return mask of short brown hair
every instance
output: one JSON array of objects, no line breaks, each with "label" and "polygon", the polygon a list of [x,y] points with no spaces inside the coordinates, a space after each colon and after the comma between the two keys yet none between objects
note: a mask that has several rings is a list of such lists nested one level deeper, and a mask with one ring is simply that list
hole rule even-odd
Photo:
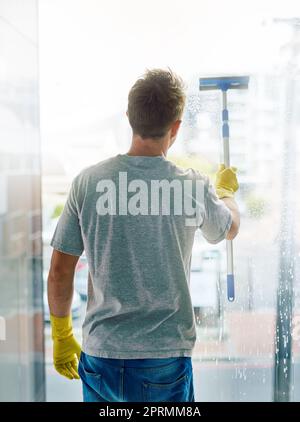
[{"label": "short brown hair", "polygon": [[158,139],[164,136],[169,129],[172,123],[181,118],[183,111],[186,97],[184,91],[185,87],[181,78],[179,77],[170,70],[154,69],[147,71],[133,86],[130,91],[128,97],[128,114],[129,122],[134,133],[139,135],[143,138],[149,138]]}]

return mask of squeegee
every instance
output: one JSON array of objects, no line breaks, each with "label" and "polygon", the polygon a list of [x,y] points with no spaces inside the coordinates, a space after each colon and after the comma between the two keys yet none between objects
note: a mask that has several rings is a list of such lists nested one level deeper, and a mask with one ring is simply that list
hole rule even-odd
[{"label": "squeegee", "polygon": [[[247,76],[233,76],[231,77],[223,77],[201,78],[200,77],[199,84],[200,91],[209,90],[222,90],[222,129],[223,147],[224,163],[225,167],[230,167],[229,131],[229,115],[227,107],[227,90],[232,89],[248,89],[249,77]],[[230,302],[234,301],[235,297],[234,275],[233,256],[233,245],[232,241],[226,240],[227,262],[227,297]]]}]

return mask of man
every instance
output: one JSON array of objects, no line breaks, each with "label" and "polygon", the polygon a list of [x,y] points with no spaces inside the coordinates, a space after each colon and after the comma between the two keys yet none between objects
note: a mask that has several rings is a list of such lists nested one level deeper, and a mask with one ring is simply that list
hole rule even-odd
[{"label": "man", "polygon": [[[191,357],[196,338],[194,317],[189,288],[190,261],[195,231],[199,228],[208,242],[215,243],[236,237],[239,227],[239,212],[233,197],[238,185],[234,169],[221,166],[217,174],[215,191],[207,178],[193,169],[181,169],[166,159],[167,153],[176,138],[181,122],[185,101],[182,80],[170,71],[155,69],[149,71],[135,83],[129,93],[127,114],[133,133],[131,146],[127,154],[121,154],[85,169],[74,179],[68,198],[51,243],[54,248],[48,280],[48,293],[54,345],[54,366],[60,374],[71,379],[82,378],[84,401],[164,401],[185,402],[194,401],[193,379]],[[72,334],[71,308],[74,272],[79,257],[84,250],[87,257],[89,268],[87,312],[83,326],[83,341],[82,350]]]}]

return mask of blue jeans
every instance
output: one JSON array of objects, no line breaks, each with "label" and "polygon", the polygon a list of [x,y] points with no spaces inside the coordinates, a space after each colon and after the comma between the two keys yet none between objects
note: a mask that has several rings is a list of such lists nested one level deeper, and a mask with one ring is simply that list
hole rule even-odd
[{"label": "blue jeans", "polygon": [[90,356],[82,352],[79,363],[79,374],[81,378],[83,386],[83,398],[84,402],[185,402],[190,402],[194,401],[193,377],[191,357],[143,359],[117,359],[101,358]]}]

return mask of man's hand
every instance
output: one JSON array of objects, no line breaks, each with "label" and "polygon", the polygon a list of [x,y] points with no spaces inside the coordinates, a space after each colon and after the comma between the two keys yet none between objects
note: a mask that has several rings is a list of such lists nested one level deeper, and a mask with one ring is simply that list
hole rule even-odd
[{"label": "man's hand", "polygon": [[80,346],[77,342],[73,335],[71,312],[71,307],[73,292],[73,284],[75,268],[78,261],[79,257],[63,253],[54,249],[52,256],[48,279],[48,297],[50,312],[50,317],[52,329],[53,349],[53,358],[55,369],[62,375],[70,379],[78,379],[78,360],[80,356],[81,350]]},{"label": "man's hand", "polygon": [[52,329],[53,349],[53,358],[54,366],[58,373],[70,379],[79,379],[78,368],[78,361],[80,357],[81,347],[73,335],[72,326],[72,320],[71,315],[64,317],[56,317],[52,315],[50,316]]},{"label": "man's hand", "polygon": [[234,193],[238,190],[239,186],[236,175],[237,168],[233,167],[225,168],[224,164],[221,164],[216,174],[215,186],[217,195],[220,199],[225,198],[234,198]]},{"label": "man's hand", "polygon": [[232,219],[232,224],[230,229],[226,237],[227,240],[233,240],[238,233],[240,224],[240,217],[238,207],[234,199],[234,193],[238,190],[239,186],[237,179],[236,173],[237,169],[234,167],[225,168],[224,164],[221,164],[216,174],[215,186],[217,195],[225,204],[229,209],[231,213]]}]

